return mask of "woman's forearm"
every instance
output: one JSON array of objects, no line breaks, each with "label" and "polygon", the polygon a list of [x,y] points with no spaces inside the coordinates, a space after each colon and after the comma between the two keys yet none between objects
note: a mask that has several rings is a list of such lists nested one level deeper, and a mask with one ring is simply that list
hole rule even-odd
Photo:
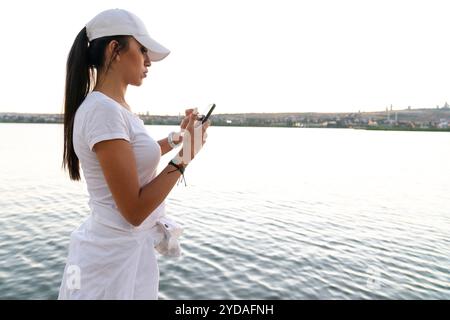
[{"label": "woman's forearm", "polygon": [[151,181],[140,189],[139,191],[137,203],[134,212],[132,225],[138,226],[163,202],[182,174],[177,169],[177,168],[169,164],[165,168],[162,172]]},{"label": "woman's forearm", "polygon": [[168,142],[168,138],[165,138],[158,141],[159,146],[160,144],[161,151],[161,155],[163,155],[172,150],[172,148],[169,144]]}]

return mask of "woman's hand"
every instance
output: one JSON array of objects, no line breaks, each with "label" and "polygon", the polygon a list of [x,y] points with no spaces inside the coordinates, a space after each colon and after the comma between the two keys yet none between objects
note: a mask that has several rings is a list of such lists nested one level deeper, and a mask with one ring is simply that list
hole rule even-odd
[{"label": "woman's hand", "polygon": [[[189,122],[189,116],[194,112],[196,112],[197,108],[191,108],[185,110],[185,116],[181,122],[180,125],[180,131],[183,132],[184,132]],[[178,144],[179,143],[183,141],[183,137],[181,134],[178,134],[174,135],[174,142]]]},{"label": "woman's hand", "polygon": [[187,128],[186,127],[189,121],[189,117],[194,111],[195,113],[197,108],[190,108],[185,110],[185,116],[180,125],[181,131],[182,131]]}]

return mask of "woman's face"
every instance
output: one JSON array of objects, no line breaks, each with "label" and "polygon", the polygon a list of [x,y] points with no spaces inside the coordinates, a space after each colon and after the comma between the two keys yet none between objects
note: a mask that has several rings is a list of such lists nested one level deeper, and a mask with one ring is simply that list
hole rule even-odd
[{"label": "woman's face", "polygon": [[125,83],[137,86],[141,85],[143,80],[146,76],[148,69],[151,64],[150,60],[147,54],[147,49],[137,41],[134,37],[130,37],[129,42],[129,49],[125,52],[120,52],[120,60],[116,65],[116,67],[121,74]]}]

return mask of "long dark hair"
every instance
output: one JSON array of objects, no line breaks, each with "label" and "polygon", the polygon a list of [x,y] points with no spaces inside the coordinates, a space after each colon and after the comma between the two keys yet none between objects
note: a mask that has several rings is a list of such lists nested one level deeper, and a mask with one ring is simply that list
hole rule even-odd
[{"label": "long dark hair", "polygon": [[[86,26],[78,34],[72,46],[67,59],[64,104],[64,147],[62,167],[69,170],[70,179],[76,181],[80,181],[80,169],[79,160],[75,152],[73,144],[73,128],[75,115],[77,110],[87,95],[95,86],[97,79],[97,74],[104,69],[106,74],[115,58],[118,53],[123,50],[126,51],[129,47],[129,36],[118,35],[99,38],[89,42],[86,33]],[[118,45],[107,66],[105,68],[105,50],[107,46],[112,40],[116,40]]]}]

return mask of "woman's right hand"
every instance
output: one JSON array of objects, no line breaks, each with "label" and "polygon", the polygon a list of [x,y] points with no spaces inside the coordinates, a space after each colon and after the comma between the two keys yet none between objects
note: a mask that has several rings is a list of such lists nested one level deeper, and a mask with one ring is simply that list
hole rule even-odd
[{"label": "woman's right hand", "polygon": [[183,145],[182,149],[179,154],[182,158],[185,165],[189,164],[189,163],[202,148],[206,141],[207,135],[206,131],[210,124],[210,120],[208,120],[202,124],[201,121],[197,120],[198,112],[192,112],[189,116],[189,121],[184,131],[183,140]]}]

